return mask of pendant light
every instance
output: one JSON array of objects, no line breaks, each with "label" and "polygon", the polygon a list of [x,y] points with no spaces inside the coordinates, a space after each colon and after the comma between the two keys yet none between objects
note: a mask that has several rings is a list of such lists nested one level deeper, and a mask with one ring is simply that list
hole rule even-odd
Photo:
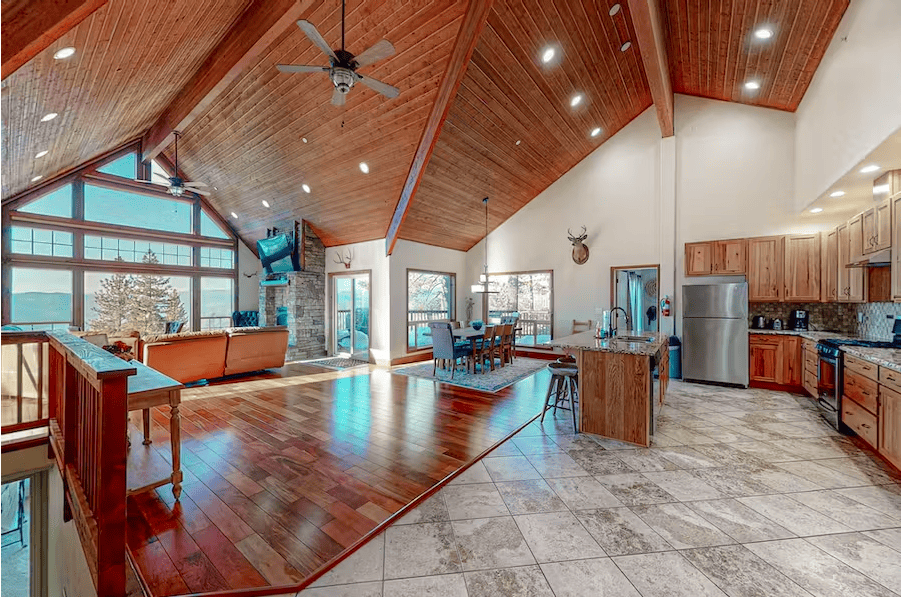
[{"label": "pendant light", "polygon": [[486,231],[484,239],[485,251],[485,259],[483,269],[483,273],[480,275],[479,284],[475,284],[471,285],[471,292],[474,293],[483,294],[498,293],[498,291],[493,291],[489,290],[488,264],[487,265],[488,257],[488,197],[485,197],[482,201],[485,205],[485,229]]}]

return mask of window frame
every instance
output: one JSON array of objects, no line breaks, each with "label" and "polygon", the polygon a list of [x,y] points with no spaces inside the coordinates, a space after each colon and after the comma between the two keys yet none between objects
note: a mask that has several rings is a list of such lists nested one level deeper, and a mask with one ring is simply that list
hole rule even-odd
[{"label": "window frame", "polygon": [[[206,276],[232,279],[232,310],[238,303],[239,286],[238,267],[238,237],[224,219],[212,210],[201,196],[188,194],[177,199],[164,190],[129,179],[96,171],[130,153],[135,153],[138,172],[147,175],[151,165],[140,161],[140,147],[138,143],[130,143],[74,170],[14,197],[3,208],[3,251],[6,256],[2,268],[4,288],[10,288],[10,292],[3,292],[3,324],[14,324],[11,318],[12,267],[63,269],[73,271],[72,320],[68,325],[84,329],[86,322],[84,287],[84,272],[155,274],[190,278],[192,286],[189,309],[191,314],[190,329],[200,329],[200,279]],[[186,203],[192,206],[191,233],[170,232],[130,226],[89,221],[84,219],[84,184],[106,187],[136,195],[143,195]],[[85,258],[85,236],[113,237],[121,239],[190,246],[190,265],[145,264]],[[73,257],[11,253],[11,226],[48,229],[72,234]],[[70,187],[72,206],[70,218],[29,213],[19,209],[58,190]],[[232,250],[233,262],[230,268],[200,266],[200,247]],[[226,238],[208,237],[200,234],[202,212],[225,234]],[[171,165],[158,160],[160,167],[167,171],[171,171]]]},{"label": "window frame", "polygon": [[[420,324],[427,323],[434,320],[417,321],[411,322],[410,317],[410,297],[409,293],[410,289],[410,273],[431,274],[443,276],[448,276],[450,280],[450,303],[449,308],[450,314],[449,319],[453,322],[456,318],[456,294],[457,290],[456,279],[456,274],[453,272],[447,272],[417,268],[407,268],[405,280],[405,310],[406,314],[405,337],[406,353],[416,353],[426,351],[432,349],[432,344],[423,347],[415,346],[411,346],[409,342],[410,334],[410,326],[415,325],[417,329]],[[415,332],[414,337],[418,337],[418,332]]]},{"label": "window frame", "polygon": [[[492,276],[517,276],[541,274],[548,274],[549,278],[550,298],[549,296],[550,336],[552,341],[554,338],[554,330],[555,308],[554,297],[555,293],[554,288],[554,270],[532,270],[501,272],[489,272],[488,276],[490,280]],[[490,311],[490,294],[483,294],[482,312],[487,325]],[[532,345],[518,345],[516,349],[520,350],[524,349],[531,350],[550,351],[555,348],[551,346],[534,344]],[[517,332],[517,342],[522,336],[521,332]],[[517,311],[519,311],[518,306],[518,296],[517,299]],[[537,334],[528,334],[535,336],[537,341]],[[527,322],[533,320],[519,320]]]}]

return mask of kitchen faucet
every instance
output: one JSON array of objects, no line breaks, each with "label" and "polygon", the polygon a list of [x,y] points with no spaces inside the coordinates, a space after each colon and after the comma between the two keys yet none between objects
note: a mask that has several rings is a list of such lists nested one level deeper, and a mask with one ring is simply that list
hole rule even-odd
[{"label": "kitchen faucet", "polygon": [[622,311],[623,315],[624,315],[627,329],[627,331],[631,330],[631,319],[625,309],[621,307],[617,306],[611,310],[611,335],[615,335],[618,330],[618,315],[614,316],[617,311]]}]

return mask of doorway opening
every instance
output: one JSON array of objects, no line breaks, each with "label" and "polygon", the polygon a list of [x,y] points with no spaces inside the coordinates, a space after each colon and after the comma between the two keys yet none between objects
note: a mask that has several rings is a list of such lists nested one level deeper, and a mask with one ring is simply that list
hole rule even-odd
[{"label": "doorway opening", "polygon": [[340,274],[336,273],[330,274],[331,282],[331,311],[332,329],[330,346],[332,355],[365,361],[369,361],[370,339],[371,287],[371,271],[362,271]]},{"label": "doorway opening", "polygon": [[630,331],[641,333],[659,331],[659,265],[643,265],[639,266],[619,266],[611,268],[611,304],[624,310],[631,326]]}]

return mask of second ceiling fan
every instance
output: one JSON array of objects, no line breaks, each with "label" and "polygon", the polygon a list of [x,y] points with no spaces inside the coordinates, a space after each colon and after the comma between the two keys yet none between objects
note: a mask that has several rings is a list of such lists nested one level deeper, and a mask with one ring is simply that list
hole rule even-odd
[{"label": "second ceiling fan", "polygon": [[300,65],[276,65],[280,71],[288,73],[328,73],[334,87],[331,103],[338,107],[345,103],[346,95],[357,81],[389,98],[398,97],[399,89],[370,77],[357,73],[357,69],[374,63],[395,53],[394,45],[383,39],[356,57],[345,49],[345,2],[342,0],[341,49],[333,51],[313,24],[305,20],[296,21],[298,26],[312,42],[330,58],[330,66]]}]

